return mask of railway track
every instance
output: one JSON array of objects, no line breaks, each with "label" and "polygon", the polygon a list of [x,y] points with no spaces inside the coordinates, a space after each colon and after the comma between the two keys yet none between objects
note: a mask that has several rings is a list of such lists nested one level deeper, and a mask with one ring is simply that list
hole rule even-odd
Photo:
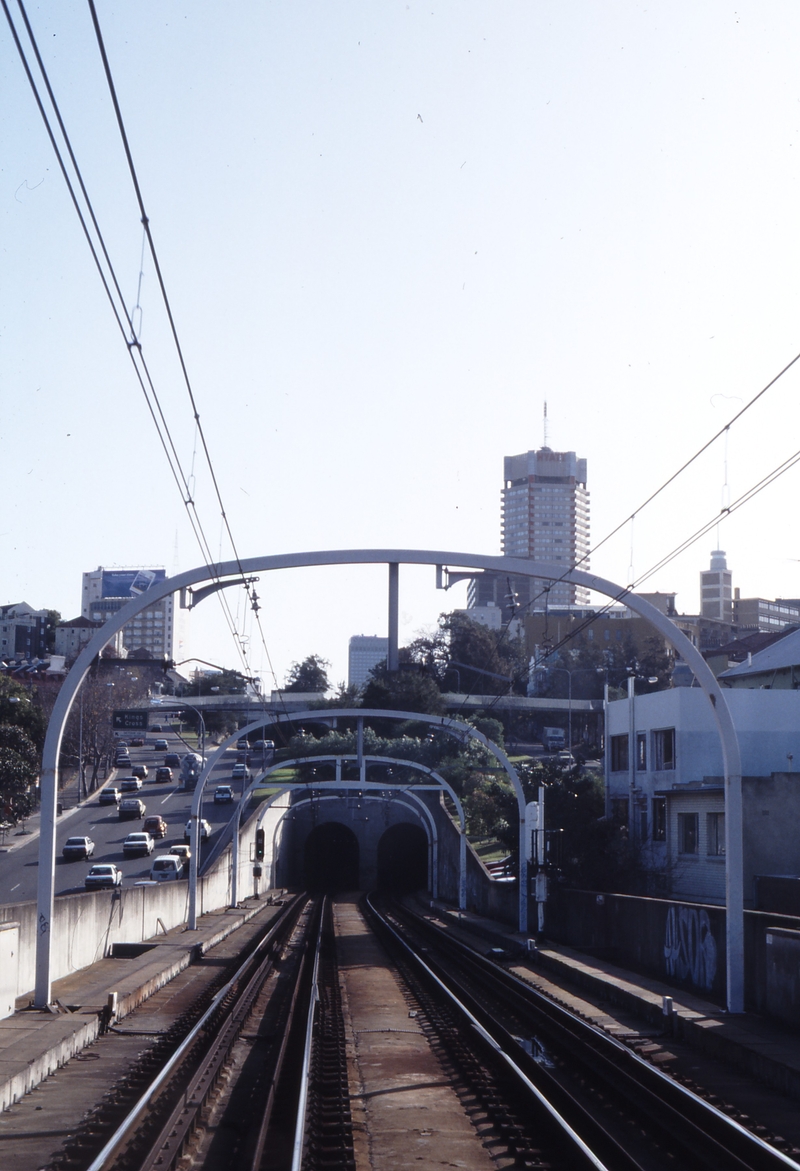
[{"label": "railway track", "polygon": [[730,1117],[647,1062],[612,1037],[552,1001],[502,967],[451,936],[427,919],[398,906],[373,906],[375,917],[410,966],[421,968],[459,1003],[463,1020],[471,1020],[508,1063],[517,1066],[610,1171],[667,1167],[727,1171],[786,1171],[800,1166],[793,1158],[760,1139]]},{"label": "railway track", "polygon": [[491,1165],[555,1171],[675,1171],[800,1171],[800,1166],[604,1033],[549,1000],[514,975],[408,909],[370,897],[362,908],[367,923],[380,941],[404,988],[401,1025],[363,1031],[400,1035],[412,1032],[435,1053],[441,1079],[384,1085],[368,1092],[353,1082],[352,1049],[330,899],[302,897],[275,923],[151,1082],[84,1171],[231,1171],[367,1171],[374,1146],[354,1143],[354,1130],[369,1128],[368,1110],[354,1127],[353,1109],[375,1095],[405,1094],[411,1120],[422,1090],[446,1086],[456,1107],[471,1119],[470,1140],[481,1153],[474,1166]]}]

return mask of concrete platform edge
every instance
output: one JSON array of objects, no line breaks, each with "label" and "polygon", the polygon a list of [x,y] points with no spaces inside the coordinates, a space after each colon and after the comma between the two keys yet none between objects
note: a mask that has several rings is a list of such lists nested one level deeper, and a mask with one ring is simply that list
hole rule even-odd
[{"label": "concrete platform edge", "polygon": [[[63,1022],[68,1032],[23,1068],[0,1080],[0,1110],[5,1110],[77,1054],[96,1040],[100,1030],[100,1018],[96,1012],[55,1017],[54,1022]],[[207,938],[185,942],[178,956],[174,956],[174,944],[169,949],[172,954],[162,968],[147,979],[119,997],[116,1019],[121,1020],[191,964],[196,955],[204,954],[250,920],[267,904],[260,900],[256,905],[210,914],[209,919],[229,915],[229,920]],[[69,1032],[68,1021],[74,1023],[74,1028]],[[115,991],[112,983],[107,991]],[[13,1016],[20,1017],[21,1013],[17,1012]]]}]

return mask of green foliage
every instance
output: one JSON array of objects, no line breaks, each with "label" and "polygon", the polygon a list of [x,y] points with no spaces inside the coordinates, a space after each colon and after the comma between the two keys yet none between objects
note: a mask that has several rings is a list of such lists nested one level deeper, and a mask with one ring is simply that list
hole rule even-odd
[{"label": "green foliage", "polygon": [[362,705],[366,708],[414,712],[429,714],[440,714],[445,710],[439,689],[432,678],[415,670],[405,669],[390,673],[384,665],[374,669],[362,695]]},{"label": "green foliage", "polygon": [[18,726],[23,730],[40,752],[43,745],[46,728],[46,719],[38,701],[37,695],[14,681],[4,676],[0,676],[0,724]]},{"label": "green foliage", "polygon": [[57,625],[61,622],[61,615],[59,611],[55,610],[48,610],[45,628],[45,642],[46,648],[49,653],[53,653],[55,646],[55,633]]},{"label": "green foliage", "polygon": [[213,674],[196,672],[191,684],[183,688],[180,694],[190,701],[192,696],[203,696],[221,694],[244,694],[247,686],[247,681],[243,675],[236,670],[226,669]]},{"label": "green foliage", "polygon": [[329,687],[327,670],[331,664],[319,655],[312,654],[300,662],[294,662],[291,667],[284,690],[288,692],[326,692]]},{"label": "green foliage", "polygon": [[21,817],[27,816],[33,806],[33,799],[30,793],[31,786],[35,783],[37,772],[36,763],[31,761],[11,747],[0,746],[0,802],[4,816],[15,822]]},{"label": "green foliage", "polygon": [[0,748],[9,749],[24,761],[32,771],[34,779],[37,774],[39,763],[39,755],[35,745],[22,728],[16,725],[0,724]]},{"label": "green foliage", "polygon": [[506,630],[494,631],[459,612],[440,615],[438,629],[434,635],[418,638],[405,649],[410,661],[417,665],[444,690],[488,694],[504,694],[511,689],[523,695],[527,684],[527,660],[522,642],[508,638]]}]

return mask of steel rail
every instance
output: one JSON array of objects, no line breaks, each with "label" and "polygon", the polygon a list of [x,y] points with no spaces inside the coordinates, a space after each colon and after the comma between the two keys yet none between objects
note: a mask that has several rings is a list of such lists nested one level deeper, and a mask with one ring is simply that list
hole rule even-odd
[{"label": "steel rail", "polygon": [[132,1136],[136,1126],[140,1123],[154,1098],[177,1070],[229,995],[235,992],[260,954],[274,942],[300,914],[304,901],[303,895],[286,906],[273,921],[262,939],[232,977],[214,997],[208,1009],[190,1031],[159,1073],[141,1096],[89,1166],[85,1171],[105,1171],[125,1140]]},{"label": "steel rail", "polygon": [[391,934],[417,968],[423,971],[428,979],[467,1022],[474,1031],[491,1050],[519,1084],[532,1096],[569,1145],[579,1161],[578,1165],[591,1167],[598,1171],[609,1171],[607,1165],[602,1162],[570,1124],[534,1083],[520,1065],[496,1040],[467,1005],[461,1001],[426,961],[411,947],[407,941],[375,906],[372,896],[367,896],[367,904],[374,915]]},{"label": "steel rail", "polygon": [[[546,1034],[550,1042],[562,1048],[632,1102],[661,1129],[680,1142],[691,1165],[751,1171],[800,1171],[800,1164],[753,1133],[602,1030],[572,1013],[569,1009],[551,1000],[531,985],[424,918],[403,907],[403,917],[411,918],[414,927],[458,959],[459,972],[463,974],[466,963],[495,999],[500,989],[509,999],[515,1011],[535,1015],[535,1027]],[[447,978],[460,985],[460,978],[449,973]]]},{"label": "steel rail", "polygon": [[300,1081],[292,1156],[291,1171],[301,1171],[306,1139],[306,1121],[315,1025],[319,1002],[319,973],[323,931],[329,896],[325,896],[320,916],[316,943],[304,1042],[303,1058],[300,1074]]}]

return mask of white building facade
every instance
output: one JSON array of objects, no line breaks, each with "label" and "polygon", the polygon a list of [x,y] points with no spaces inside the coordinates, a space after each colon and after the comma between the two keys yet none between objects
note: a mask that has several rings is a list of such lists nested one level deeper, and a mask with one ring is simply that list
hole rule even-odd
[{"label": "white building facade", "polygon": [[[135,596],[145,593],[152,585],[165,579],[166,573],[162,567],[150,568],[121,568],[107,569],[100,567],[94,571],[83,573],[81,616],[96,622],[105,622]],[[142,651],[152,658],[174,659],[175,633],[174,598],[169,596],[154,603],[153,607],[142,612],[122,629],[123,643],[128,655],[133,656]]]},{"label": "white building facade", "polygon": [[[609,703],[607,711],[606,766],[607,814],[621,826],[639,850],[642,863],[652,877],[652,892],[703,902],[725,902],[725,809],[721,745],[710,705],[703,692],[695,687],[681,687]],[[745,903],[752,906],[755,875],[800,875],[800,714],[800,692],[742,689],[725,691],[739,740],[743,775]]]}]

